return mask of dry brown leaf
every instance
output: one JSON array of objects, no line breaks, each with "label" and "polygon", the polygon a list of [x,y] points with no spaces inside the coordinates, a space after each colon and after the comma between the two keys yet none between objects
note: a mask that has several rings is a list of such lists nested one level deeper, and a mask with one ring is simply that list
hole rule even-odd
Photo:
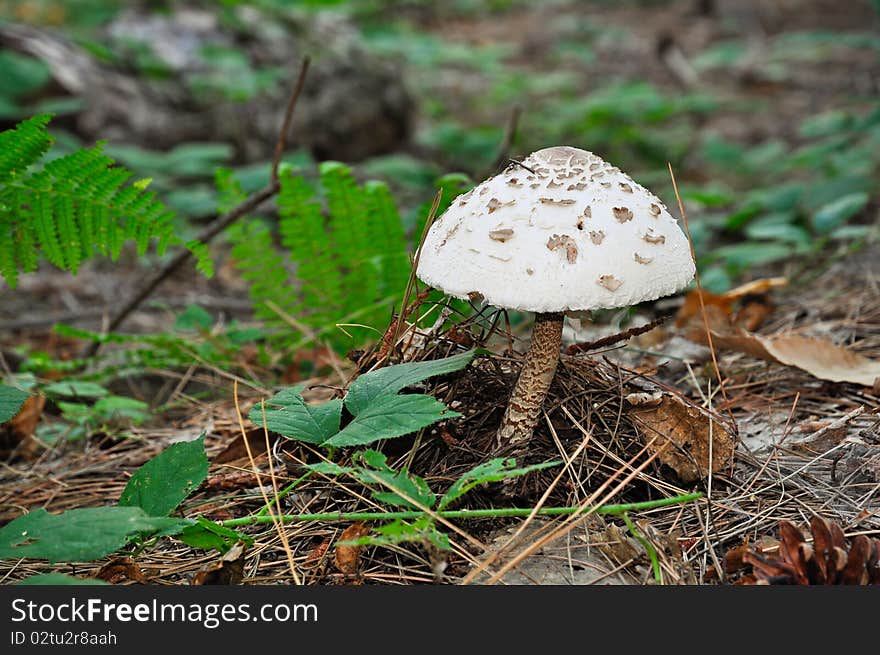
[{"label": "dry brown leaf", "polygon": [[767,294],[769,291],[775,288],[787,286],[789,280],[784,277],[775,277],[771,278],[762,278],[745,283],[726,292],[722,296],[735,300],[751,296],[759,296]]},{"label": "dry brown leaf", "polygon": [[244,458],[248,457],[247,445],[248,445],[255,460],[266,455],[266,442],[264,430],[259,428],[246,431],[248,441],[245,445],[244,439],[240,433],[228,444],[226,448],[214,457],[212,461],[215,464],[220,464],[232,462]]},{"label": "dry brown leaf", "polygon": [[27,398],[18,413],[9,421],[0,426],[0,454],[6,455],[16,449],[16,456],[25,460],[31,459],[35,456],[39,446],[33,435],[45,404],[45,397],[35,395]]},{"label": "dry brown leaf", "polygon": [[94,577],[112,584],[122,584],[127,582],[131,583],[148,584],[148,581],[137,564],[131,557],[127,556],[115,558],[103,565]]},{"label": "dry brown leaf", "polygon": [[775,362],[802,369],[819,379],[835,382],[848,382],[873,387],[880,376],[880,361],[869,359],[859,354],[825,340],[795,335],[766,337],[740,330],[732,334],[722,334],[712,331],[712,343],[717,348],[737,350],[761,359]]},{"label": "dry brown leaf", "polygon": [[[337,569],[344,574],[352,574],[357,573],[360,553],[363,547],[359,545],[338,544],[335,549],[334,559],[334,563]],[[364,536],[369,533],[370,529],[364,522],[356,522],[347,528],[339,538],[339,542],[352,541]]]},{"label": "dry brown leaf", "polygon": [[234,545],[218,560],[199,570],[194,576],[191,584],[196,586],[219,585],[235,585],[240,584],[243,578],[245,544],[240,541]]},{"label": "dry brown leaf", "polygon": [[695,317],[699,319],[698,323],[702,323],[702,307],[715,308],[719,314],[729,317],[733,316],[733,304],[747,298],[752,298],[729,322],[734,325],[755,329],[771,310],[770,304],[763,298],[771,289],[787,285],[788,281],[784,276],[775,278],[764,278],[747,283],[721,294],[716,294],[703,290],[693,290],[686,295],[683,304],[676,317],[676,325],[680,327],[692,322]]},{"label": "dry brown leaf", "polygon": [[646,442],[657,437],[649,448],[650,452],[658,452],[658,459],[673,469],[683,482],[693,482],[708,476],[711,444],[711,471],[716,472],[725,467],[732,457],[735,445],[733,437],[723,424],[712,418],[709,413],[696,406],[687,404],[674,394],[658,393],[653,400],[646,401],[645,394],[631,394],[626,398],[633,407],[630,411],[634,424]]}]

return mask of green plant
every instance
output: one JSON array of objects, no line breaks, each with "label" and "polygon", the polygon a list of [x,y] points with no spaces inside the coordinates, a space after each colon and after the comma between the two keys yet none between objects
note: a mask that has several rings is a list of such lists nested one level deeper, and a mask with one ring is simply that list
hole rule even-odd
[{"label": "green plant", "polygon": [[204,451],[204,434],[199,439],[170,446],[138,470],[129,481],[116,506],[76,509],[54,515],[41,508],[19,517],[0,529],[0,559],[24,557],[46,559],[52,562],[93,560],[114,552],[130,542],[143,542],[150,537],[179,534],[184,528],[197,524],[194,520],[168,517],[170,513],[207,475],[208,463]]},{"label": "green plant", "polygon": [[[409,275],[406,241],[401,220],[387,186],[379,181],[358,185],[347,167],[337,162],[324,162],[320,167],[320,181],[316,190],[303,179],[284,169],[280,177],[281,188],[278,199],[280,240],[286,252],[277,249],[271,227],[259,219],[246,220],[232,227],[228,233],[237,267],[250,285],[249,289],[255,312],[275,333],[276,340],[288,345],[315,340],[328,342],[340,348],[352,345],[352,338],[343,338],[335,326],[341,324],[380,325],[387,322],[392,309],[402,294]],[[229,191],[228,182],[222,181],[227,195]]]},{"label": "green plant", "polygon": [[[115,261],[127,239],[136,241],[139,255],[145,253],[152,239],[157,239],[157,253],[162,254],[169,244],[178,243],[172,224],[173,213],[147,189],[151,180],[145,179],[126,184],[132,174],[102,153],[101,144],[37,165],[54,140],[46,129],[51,116],[42,114],[21,122],[13,129],[0,133],[0,274],[10,286],[15,287],[20,273],[35,271],[41,255],[58,268],[76,273],[81,263],[97,254],[109,255]],[[210,273],[210,262],[203,257],[198,268],[206,273]]]},{"label": "green plant", "polygon": [[0,423],[11,420],[18,413],[30,394],[18,388],[4,384],[0,384]]},{"label": "green plant", "polygon": [[[874,228],[869,224],[853,224],[865,211],[880,190],[876,175],[880,169],[880,109],[875,105],[866,111],[857,109],[828,111],[805,119],[799,127],[800,144],[793,146],[773,140],[747,148],[710,134],[703,142],[701,155],[717,173],[713,186],[683,189],[682,197],[708,210],[698,223],[692,221],[694,244],[702,266],[704,286],[717,291],[728,287],[737,276],[752,267],[826,250],[837,241],[866,239]],[[731,244],[731,237],[740,237]]]},{"label": "green plant", "polygon": [[[474,350],[442,359],[401,364],[378,369],[359,376],[350,386],[344,400],[335,399],[315,406],[306,404],[301,395],[302,385],[284,389],[263,404],[255,405],[248,416],[252,422],[289,438],[329,448],[367,445],[377,441],[409,434],[443,419],[455,418],[460,415],[447,409],[443,404],[427,394],[397,394],[403,389],[435,376],[454,372],[466,367],[476,354]],[[343,406],[354,418],[340,430]]]}]

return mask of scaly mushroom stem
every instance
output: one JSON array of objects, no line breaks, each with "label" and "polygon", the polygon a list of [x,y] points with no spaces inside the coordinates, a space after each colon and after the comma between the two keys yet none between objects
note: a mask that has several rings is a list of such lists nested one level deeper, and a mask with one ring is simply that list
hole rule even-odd
[{"label": "scaly mushroom stem", "polygon": [[543,402],[555,375],[560,353],[564,315],[560,313],[536,313],[530,348],[525,357],[522,369],[510,399],[497,435],[499,445],[503,446],[516,445],[523,446],[528,443],[539,418]]}]

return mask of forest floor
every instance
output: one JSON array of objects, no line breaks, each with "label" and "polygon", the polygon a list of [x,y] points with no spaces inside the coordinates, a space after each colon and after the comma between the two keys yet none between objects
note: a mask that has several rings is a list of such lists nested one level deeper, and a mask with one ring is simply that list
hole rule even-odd
[{"label": "forest floor", "polygon": [[[27,561],[0,561],[0,580],[8,582],[51,570],[127,583],[188,584],[225,570],[226,580],[248,584],[288,584],[290,550],[302,581],[308,584],[527,583],[620,583],[719,584],[737,582],[752,571],[741,560],[747,546],[768,557],[779,555],[779,522],[785,519],[804,530],[816,514],[840,526],[848,538],[880,535],[880,386],[828,379],[865,363],[848,359],[841,349],[875,359],[880,351],[880,243],[866,239],[859,248],[817,254],[810,266],[799,256],[752,269],[741,277],[758,285],[741,295],[703,298],[715,313],[687,312],[698,297],[656,303],[626,316],[626,328],[666,316],[661,327],[602,349],[564,356],[526,463],[558,459],[566,465],[524,476],[514,485],[486,485],[476,490],[468,507],[567,507],[645,501],[698,491],[705,499],[634,514],[635,522],[609,516],[471,520],[449,526],[452,550],[408,543],[364,548],[353,557],[335,542],[352,528],[350,520],[289,523],[284,540],[270,523],[245,529],[255,543],[236,561],[165,538],[111,560],[61,565]],[[114,504],[132,473],[168,445],[204,434],[211,467],[206,481],[179,509],[219,522],[248,515],[264,506],[263,492],[299,481],[305,464],[321,457],[305,444],[272,441],[268,454],[263,433],[238,417],[272,390],[271,376],[253,359],[240,362],[252,375],[238,379],[240,399],[233,399],[233,373],[195,365],[187,371],[155,371],[116,381],[115,388],[166,408],[120,438],[111,432],[47,446],[29,438],[0,469],[0,524],[38,506],[53,511]],[[520,49],[506,60],[532,76],[553,72],[555,39],[577,40],[567,25],[601,24],[630,31],[622,51],[608,38],[584,67],[583,87],[611,74],[639,76],[672,93],[693,82],[658,54],[671,47],[696,52],[730,35],[723,23],[692,16],[691,8],[600,8],[564,4],[561,15],[548,16],[552,8],[523,6],[497,17],[412,17],[414,24],[434,35],[473,46],[507,42],[507,34],[521,34]],[[518,335],[486,328],[503,317],[490,314],[454,332],[435,334],[423,348],[401,349],[401,357],[428,359],[478,343],[495,353],[427,387],[463,416],[389,445],[384,453],[439,488],[499,451],[493,440],[519,361],[508,345],[524,350]],[[118,264],[89,264],[75,277],[48,269],[22,279],[17,292],[5,290],[0,308],[0,339],[5,365],[16,367],[24,350],[41,351],[61,360],[78,357],[84,343],[51,332],[57,322],[98,330],[108,311],[142,279],[150,264],[127,253]],[[792,135],[793,126],[817,110],[878,82],[876,52],[856,52],[846,60],[829,57],[772,80],[749,63],[706,82],[719,89],[736,87],[737,110],[711,112],[700,128],[746,144]],[[207,281],[191,271],[174,275],[125,325],[127,332],[166,332],[184,307],[197,303],[225,321],[251,321],[245,286],[222,253],[215,278]],[[631,397],[644,391],[684,409],[656,418],[665,431],[710,435],[711,447],[732,449],[732,456],[710,473],[684,483],[679,467],[644,449],[645,422]],[[731,17],[741,12],[761,53],[761,37],[790,29],[855,29],[874,18],[869,7],[836,12],[839,3],[766,1],[756,13],[749,2],[722,3]],[[325,474],[304,479],[281,503],[285,513],[350,512],[376,508],[358,483]],[[469,102],[480,79],[463,72],[424,82],[434,94],[447,94],[464,123],[506,122],[510,108]],[[301,380],[292,366],[282,380],[307,382],[307,401],[336,397],[358,371],[358,363],[317,346],[301,356],[322,359],[321,376]],[[715,334],[814,338],[788,354],[789,365],[762,359],[742,343],[705,344],[709,326]],[[620,315],[593,325],[568,324],[566,347],[622,332]],[[772,102],[773,109],[745,117],[739,107],[753,98]],[[681,178],[702,183],[699,166],[684,157]],[[530,108],[539,117],[540,95],[528,97],[521,130],[528,132]],[[58,410],[47,404],[43,421],[58,420]]]}]

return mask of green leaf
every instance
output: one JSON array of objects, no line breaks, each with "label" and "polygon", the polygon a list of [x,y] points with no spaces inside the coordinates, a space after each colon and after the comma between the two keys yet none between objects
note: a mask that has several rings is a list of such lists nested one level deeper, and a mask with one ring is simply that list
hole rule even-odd
[{"label": "green leaf", "polygon": [[149,405],[142,401],[132,398],[121,396],[111,395],[98,400],[91,409],[97,417],[106,420],[125,418],[135,424],[143,422],[149,415]]},{"label": "green leaf", "polygon": [[397,519],[381,526],[374,527],[372,533],[352,540],[338,541],[338,545],[357,545],[390,546],[402,543],[429,543],[442,550],[450,550],[451,546],[447,536],[435,529],[432,518],[426,515],[412,522]]},{"label": "green leaf", "polygon": [[[379,501],[389,504],[418,510],[422,507],[433,507],[436,497],[422,477],[409,473],[406,468],[396,471],[388,467],[385,455],[373,450],[367,450],[361,454],[361,460],[371,468],[358,468],[352,475],[361,482],[368,485],[381,485],[381,490],[373,490],[372,495]],[[389,487],[397,492],[387,490]]]},{"label": "green leaf", "polygon": [[376,441],[405,435],[444,419],[454,418],[461,415],[447,409],[443,404],[430,396],[417,394],[403,395],[381,396],[364,409],[342,430],[321,445],[334,447],[368,445]]},{"label": "green leaf", "polygon": [[61,573],[47,573],[30,576],[16,583],[16,586],[81,586],[85,585],[94,586],[107,586],[110,584],[100,579],[90,578],[80,578]]},{"label": "green leaf", "polygon": [[214,320],[211,314],[197,304],[189,304],[176,318],[174,325],[174,330],[187,331],[209,331],[214,324]]},{"label": "green leaf", "polygon": [[0,424],[8,421],[15,417],[29,396],[27,392],[21,390],[4,384],[0,384]]},{"label": "green leaf", "polygon": [[104,387],[92,382],[72,380],[58,382],[52,383],[43,387],[43,391],[47,394],[56,396],[80,398],[99,398],[105,396],[109,393]]},{"label": "green leaf", "polygon": [[[305,402],[300,393],[302,385],[283,390],[265,402],[265,428],[289,438],[313,444],[321,444],[338,432],[341,418],[342,400],[334,399],[318,405],[310,405]],[[249,419],[258,426],[264,427],[262,406],[258,403],[250,410]]]},{"label": "green leaf", "polygon": [[794,254],[794,247],[790,244],[775,242],[745,242],[715,249],[713,255],[722,260],[728,265],[739,269],[743,269],[784,259]]},{"label": "green leaf", "polygon": [[442,498],[437,507],[440,511],[475,487],[481,484],[499,481],[525,475],[531,472],[559,465],[558,461],[545,462],[524,467],[516,468],[516,460],[512,458],[495,458],[465,473],[453,484]]},{"label": "green leaf", "polygon": [[158,533],[172,534],[191,524],[191,520],[149,516],[139,507],[118,507],[79,508],[56,515],[50,514],[44,509],[38,509],[16,519],[0,529],[0,559],[37,558],[52,562],[71,561],[91,561],[114,552],[136,537]]},{"label": "green leaf", "polygon": [[243,534],[202,517],[198,517],[195,524],[185,527],[177,537],[191,547],[208,550],[215,549],[222,553],[226,553],[236,542],[243,541],[249,545],[253,545],[253,539],[247,535]]},{"label": "green leaf", "polygon": [[439,360],[400,364],[386,367],[361,375],[352,383],[344,400],[346,408],[356,417],[380,396],[393,395],[404,388],[434,376],[455,372],[467,366],[477,353],[473,350]]},{"label": "green leaf", "polygon": [[125,507],[139,507],[151,516],[166,516],[173,510],[207,477],[208,463],[204,447],[204,433],[199,438],[193,441],[172,444],[137,470],[130,479],[119,499],[119,505]]},{"label": "green leaf", "polygon": [[797,225],[777,223],[763,223],[759,224],[753,223],[746,227],[745,234],[751,239],[759,239],[776,240],[798,244],[806,246],[813,244],[813,237],[803,228]]},{"label": "green leaf", "polygon": [[812,223],[815,230],[821,234],[826,234],[838,227],[857,214],[866,206],[870,199],[869,194],[864,192],[855,192],[839,198],[821,207],[812,217]]}]

